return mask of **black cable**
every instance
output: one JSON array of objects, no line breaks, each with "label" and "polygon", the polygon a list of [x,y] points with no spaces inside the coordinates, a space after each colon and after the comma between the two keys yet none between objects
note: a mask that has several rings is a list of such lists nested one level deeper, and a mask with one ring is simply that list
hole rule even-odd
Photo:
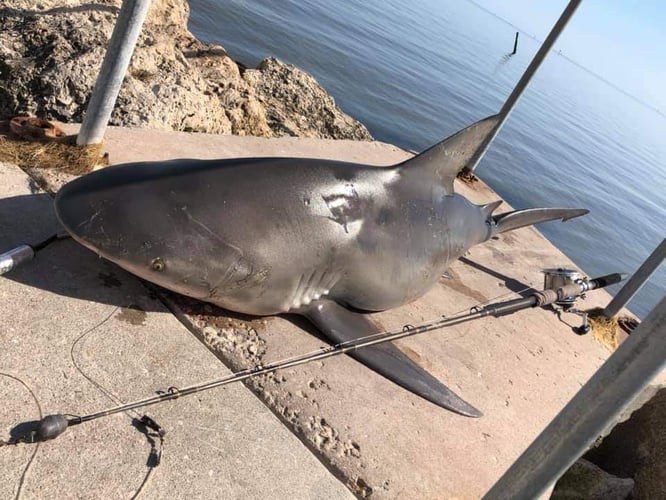
[{"label": "black cable", "polygon": [[35,245],[30,245],[32,249],[36,252],[41,250],[52,243],[58,240],[58,236],[59,235],[55,234],[45,240]]},{"label": "black cable", "polygon": [[61,232],[52,235],[40,242],[34,245],[29,245],[35,253],[43,249],[56,241],[72,238],[69,234],[65,232]]}]

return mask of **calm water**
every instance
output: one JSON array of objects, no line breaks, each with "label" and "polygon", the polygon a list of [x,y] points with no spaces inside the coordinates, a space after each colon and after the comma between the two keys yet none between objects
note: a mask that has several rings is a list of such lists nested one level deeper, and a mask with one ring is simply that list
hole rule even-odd
[{"label": "calm water", "polygon": [[[312,73],[346,112],[363,122],[376,139],[419,151],[478,119],[497,112],[538,48],[538,42],[522,35],[517,56],[508,57],[516,29],[471,3],[458,1],[328,0],[189,0],[192,9],[190,28],[202,40],[223,45],[233,58],[253,66],[270,54]],[[550,55],[476,172],[514,207],[559,206],[586,207],[591,214],[566,224],[553,223],[541,225],[540,230],[590,276],[619,271],[633,272],[666,235],[666,118],[624,94],[555,53]],[[629,305],[642,318],[666,294],[666,264],[654,276]]]}]

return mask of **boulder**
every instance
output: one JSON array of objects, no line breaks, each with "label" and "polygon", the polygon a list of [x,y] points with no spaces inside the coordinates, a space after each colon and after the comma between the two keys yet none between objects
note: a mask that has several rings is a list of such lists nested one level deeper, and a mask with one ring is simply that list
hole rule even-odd
[{"label": "boulder", "polygon": [[[189,10],[186,0],[153,0],[110,121],[111,125],[136,126],[184,131],[276,137],[285,135],[342,139],[372,140],[371,136],[363,125],[342,112],[311,75],[273,58],[265,59],[257,69],[246,70],[231,58],[221,46],[199,42],[187,29]],[[43,118],[68,122],[82,122],[120,6],[120,0],[98,0],[93,3],[80,0],[6,0],[0,10],[0,119],[8,119],[19,114],[29,113]]]},{"label": "boulder", "polygon": [[550,498],[554,500],[623,500],[629,498],[635,483],[631,478],[621,478],[611,475],[592,463],[584,459],[580,459],[572,465],[570,469],[559,479]]},{"label": "boulder", "polygon": [[663,498],[666,493],[666,388],[661,388],[651,399],[633,413],[629,419],[616,425],[610,433],[594,448],[586,454],[586,458],[613,474],[634,479],[635,485],[632,498],[636,500]]},{"label": "boulder", "polygon": [[253,88],[256,96],[266,109],[269,126],[277,133],[284,135],[333,138],[343,136],[350,139],[368,140],[369,136],[367,129],[357,121],[341,112],[333,99],[317,82],[311,75],[289,64],[285,64],[273,57],[268,57],[261,62],[256,69],[244,71],[243,79]]}]

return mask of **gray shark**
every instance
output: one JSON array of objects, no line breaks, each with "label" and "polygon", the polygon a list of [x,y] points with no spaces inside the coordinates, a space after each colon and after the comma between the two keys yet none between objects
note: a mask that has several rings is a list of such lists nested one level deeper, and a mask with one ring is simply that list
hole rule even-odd
[{"label": "gray shark", "polygon": [[[308,318],[335,344],[378,332],[378,328],[364,313],[387,310],[413,301],[428,291],[452,263],[472,247],[500,233],[528,225],[554,219],[566,220],[587,213],[581,209],[535,209],[492,215],[501,202],[478,206],[454,192],[454,180],[499,122],[497,114],[473,124],[409,160],[388,168],[320,159],[284,158],[255,158],[134,163],[106,168],[72,181],[60,190],[54,203],[59,220],[75,240],[133,274],[168,289],[234,311],[252,315],[300,314]],[[481,413],[416,364],[390,343],[355,350],[351,355],[374,370],[416,394],[440,406],[471,417]]]}]

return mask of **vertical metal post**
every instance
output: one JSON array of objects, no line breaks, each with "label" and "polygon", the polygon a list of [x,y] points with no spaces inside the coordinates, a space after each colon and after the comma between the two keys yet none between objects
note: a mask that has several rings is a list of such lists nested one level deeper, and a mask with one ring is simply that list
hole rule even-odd
[{"label": "vertical metal post", "polygon": [[567,6],[536,54],[528,67],[504,104],[499,114],[499,119],[498,123],[493,130],[475,153],[467,167],[472,171],[475,169],[485,154],[488,148],[497,135],[537,70],[545,58],[575,12],[582,0],[571,0]]},{"label": "vertical metal post", "polygon": [[644,388],[649,382],[666,364],[666,296],[609,358],[537,438],[484,496],[484,500],[536,498],[561,476],[618,417],[620,413]]},{"label": "vertical metal post", "polygon": [[139,35],[150,5],[150,0],[124,0],[121,7],[91,98],[77,140],[78,145],[96,144],[102,142],[106,128],[112,112]]},{"label": "vertical metal post", "polygon": [[604,315],[609,318],[615,316],[632,298],[637,293],[666,258],[666,237],[657,247],[625,284],[615,297],[611,300],[604,310]]}]

